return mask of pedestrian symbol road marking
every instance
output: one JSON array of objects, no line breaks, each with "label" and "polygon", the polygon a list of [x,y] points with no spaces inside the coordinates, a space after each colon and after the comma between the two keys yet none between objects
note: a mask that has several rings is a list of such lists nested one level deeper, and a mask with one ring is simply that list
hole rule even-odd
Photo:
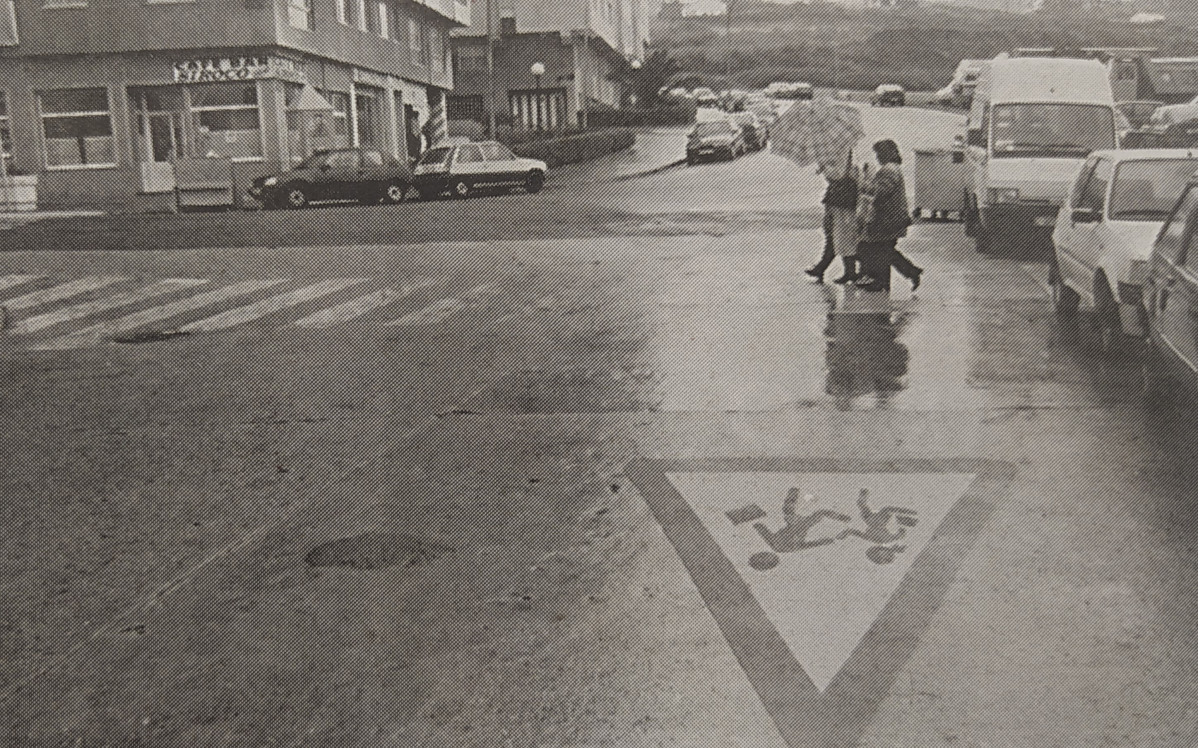
[{"label": "pedestrian symbol road marking", "polygon": [[934,613],[960,563],[1012,474],[1008,465],[982,460],[901,460],[894,462],[862,462],[830,460],[714,460],[706,461],[638,461],[628,469],[658,519],[788,746],[853,746]]}]

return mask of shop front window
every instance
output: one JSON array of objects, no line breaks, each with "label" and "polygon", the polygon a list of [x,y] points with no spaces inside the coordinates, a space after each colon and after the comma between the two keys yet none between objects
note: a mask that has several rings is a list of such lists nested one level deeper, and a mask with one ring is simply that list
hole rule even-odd
[{"label": "shop front window", "polygon": [[50,168],[94,167],[114,166],[116,162],[114,142],[107,92],[102,88],[47,91],[38,94],[44,136],[46,165]]},{"label": "shop front window", "polygon": [[204,157],[230,157],[234,162],[258,160],[263,156],[262,137],[256,83],[225,84],[221,83],[192,87],[190,91],[192,100],[192,111],[197,133],[197,155]]}]

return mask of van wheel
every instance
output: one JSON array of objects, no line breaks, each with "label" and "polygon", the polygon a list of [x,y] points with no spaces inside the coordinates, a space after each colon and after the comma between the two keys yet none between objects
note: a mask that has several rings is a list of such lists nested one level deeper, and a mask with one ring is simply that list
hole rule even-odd
[{"label": "van wheel", "polygon": [[962,217],[964,225],[964,233],[967,238],[975,238],[977,229],[977,215],[970,194],[966,192],[963,199]]},{"label": "van wheel", "polygon": [[980,221],[975,224],[973,239],[974,237],[976,251],[980,254],[987,254],[991,252],[993,248],[993,238],[990,231],[981,226]]},{"label": "van wheel", "polygon": [[1118,305],[1110,290],[1109,284],[1104,275],[1099,275],[1094,281],[1094,299],[1095,303],[1093,321],[1099,340],[1100,349],[1105,353],[1110,353],[1117,345],[1122,336],[1122,329]]},{"label": "van wheel", "polygon": [[454,184],[452,189],[453,193],[457,198],[464,199],[470,196],[472,189],[469,183],[464,180],[457,180]]},{"label": "van wheel", "polygon": [[526,176],[525,187],[526,191],[531,194],[536,194],[542,189],[544,182],[544,175],[541,171],[533,170]]}]

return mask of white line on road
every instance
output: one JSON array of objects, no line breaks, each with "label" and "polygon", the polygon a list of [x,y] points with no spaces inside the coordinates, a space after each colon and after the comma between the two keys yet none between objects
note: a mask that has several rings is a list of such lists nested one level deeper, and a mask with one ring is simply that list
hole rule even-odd
[{"label": "white line on road", "polygon": [[321,281],[306,287],[265,299],[246,306],[229,310],[205,319],[199,320],[180,327],[181,332],[208,332],[226,329],[255,320],[289,307],[298,305],[367,281],[365,278],[347,279],[342,278]]},{"label": "white line on road", "polygon": [[80,348],[96,344],[105,337],[127,332],[136,328],[210,306],[225,300],[251,293],[283,283],[285,279],[244,281],[129,315],[120,319],[95,325],[63,337],[32,346],[31,350],[63,350]]},{"label": "white line on road", "polygon": [[351,300],[330,308],[322,310],[296,321],[296,326],[308,328],[325,328],[352,320],[380,307],[388,305],[407,297],[419,290],[436,284],[435,280],[421,280],[400,289],[388,288]]},{"label": "white line on road", "polygon": [[62,300],[111,285],[126,279],[118,276],[88,276],[60,285],[26,294],[7,301],[5,305],[10,311],[15,310],[28,309]]},{"label": "white line on road", "polygon": [[84,303],[25,319],[18,322],[9,329],[12,334],[26,334],[38,331],[60,323],[84,318],[100,312],[136,303],[180,290],[203,284],[209,281],[201,279],[165,279],[139,289],[120,293],[106,298]]},{"label": "white line on road", "polygon": [[2,290],[21,285],[38,279],[44,276],[32,275],[10,275],[6,276],[0,276],[0,290]]},{"label": "white line on road", "polygon": [[494,289],[494,284],[487,283],[480,285],[469,291],[460,299],[453,297],[443,299],[397,319],[384,323],[384,326],[406,326],[429,325],[440,323],[454,314],[466,308],[469,303],[476,301],[488,294]]}]

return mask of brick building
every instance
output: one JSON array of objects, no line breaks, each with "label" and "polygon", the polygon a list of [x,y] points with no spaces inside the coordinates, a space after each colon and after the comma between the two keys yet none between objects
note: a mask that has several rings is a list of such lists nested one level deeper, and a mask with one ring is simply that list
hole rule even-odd
[{"label": "brick building", "polygon": [[[457,0],[0,0],[0,135],[7,166],[17,173],[38,174],[39,203],[46,207],[91,206],[155,210],[173,205],[176,167],[199,160],[228,163],[237,195],[253,177],[295,162],[313,147],[368,145],[404,158],[443,131],[445,91],[453,86],[449,29],[469,22],[469,5]],[[294,109],[303,92],[305,102],[317,101],[326,111],[310,115]]]}]

